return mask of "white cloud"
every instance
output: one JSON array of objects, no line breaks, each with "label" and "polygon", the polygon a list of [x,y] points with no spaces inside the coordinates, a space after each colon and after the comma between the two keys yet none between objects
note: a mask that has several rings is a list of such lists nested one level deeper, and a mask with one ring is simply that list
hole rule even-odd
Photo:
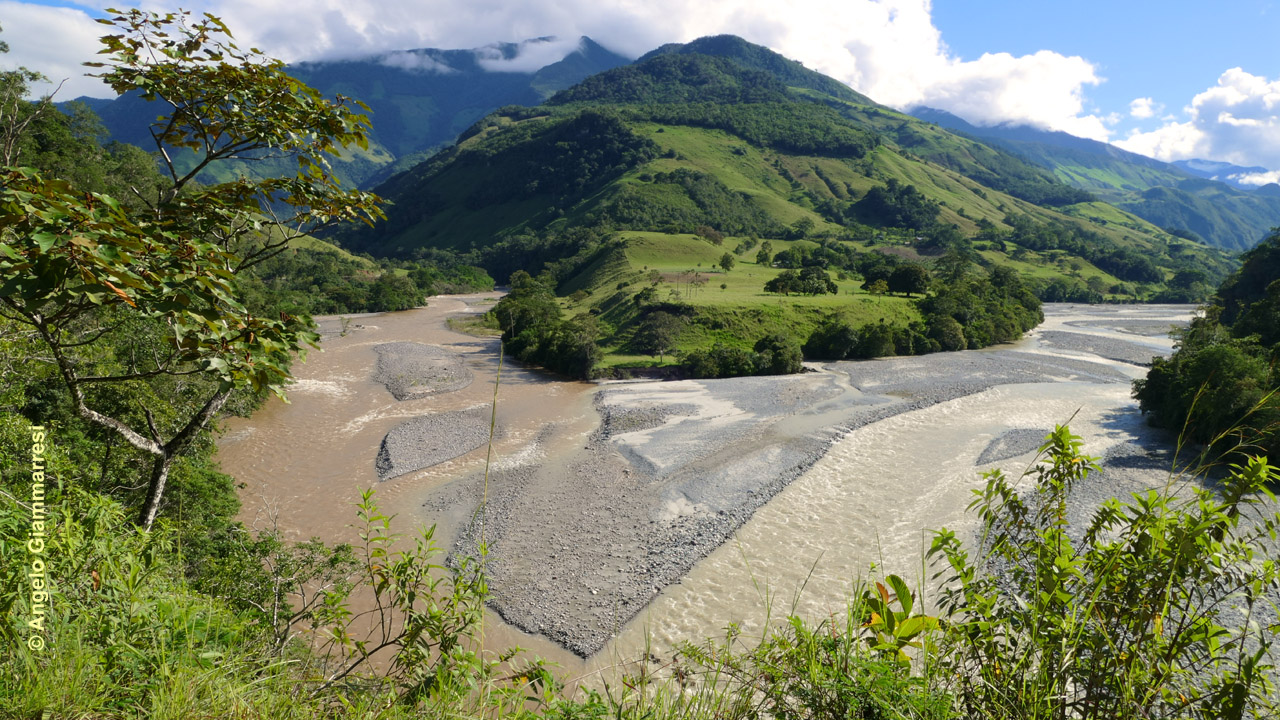
[{"label": "white cloud", "polygon": [[1273,183],[1280,183],[1280,171],[1272,171],[1263,173],[1238,174],[1229,176],[1230,179],[1242,184],[1247,185],[1260,186]]},{"label": "white cloud", "polygon": [[9,44],[10,53],[0,56],[0,65],[7,69],[24,67],[42,72],[51,82],[37,84],[33,89],[37,95],[47,94],[60,84],[55,100],[67,100],[86,95],[97,97],[113,97],[114,92],[99,80],[84,75],[92,69],[83,67],[83,62],[97,59],[96,54],[101,47],[98,41],[105,29],[82,12],[71,9],[33,5],[0,0],[0,38]]},{"label": "white cloud", "polygon": [[407,51],[395,51],[378,58],[379,62],[386,66],[417,73],[433,73],[446,74],[456,72],[453,68],[429,55],[423,53]]},{"label": "white cloud", "polygon": [[547,65],[557,62],[581,47],[581,40],[576,35],[573,39],[550,38],[542,38],[520,42],[513,57],[505,57],[498,47],[493,45],[478,48],[476,52],[478,62],[485,70],[501,72],[533,72]]},{"label": "white cloud", "polygon": [[[961,62],[938,56],[942,61],[933,67],[924,67],[917,70],[915,91],[919,96],[918,103],[941,107],[978,124],[1024,123],[1103,141],[1110,135],[1104,117],[1084,113],[1084,87],[1102,82],[1092,65],[1081,57],[1067,57],[1048,51],[1041,51],[1031,55],[1016,57],[1006,53],[986,54],[972,62]],[[878,100],[878,85],[868,88],[868,94]],[[885,86],[893,83],[892,78],[886,78]]]},{"label": "white cloud", "polygon": [[1163,110],[1163,105],[1158,104],[1150,97],[1136,98],[1130,104],[1130,115],[1135,118],[1140,119],[1147,119],[1153,117]]},{"label": "white cloud", "polygon": [[1248,73],[1239,67],[1223,72],[1215,86],[1196,95],[1184,110],[1187,121],[1169,120],[1160,128],[1147,132],[1135,132],[1116,144],[1128,150],[1164,160],[1199,158],[1245,165],[1260,165],[1271,168],[1280,168],[1280,79],[1272,80]]}]

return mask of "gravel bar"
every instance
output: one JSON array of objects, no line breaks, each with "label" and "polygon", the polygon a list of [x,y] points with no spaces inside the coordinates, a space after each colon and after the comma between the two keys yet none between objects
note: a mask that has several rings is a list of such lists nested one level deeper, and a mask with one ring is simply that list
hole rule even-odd
[{"label": "gravel bar", "polygon": [[979,466],[999,462],[1037,450],[1045,441],[1046,436],[1051,432],[1047,429],[1034,429],[1021,428],[1009,430],[991,441],[975,462],[975,466]]},{"label": "gravel bar", "polygon": [[375,467],[380,480],[384,481],[394,477],[426,468],[462,455],[488,443],[491,414],[490,409],[481,407],[469,410],[445,412],[417,417],[396,426],[384,437],[375,460]]},{"label": "gravel bar", "polygon": [[378,358],[374,379],[383,385],[399,401],[411,400],[441,393],[456,391],[468,387],[473,381],[474,375],[458,355],[441,347],[410,342],[393,342],[375,346]]},{"label": "gravel bar", "polygon": [[[479,508],[479,476],[461,479],[440,488],[424,505],[431,514],[461,519],[451,559],[475,555],[483,531],[491,607],[513,626],[548,637],[583,658],[596,653],[667,585],[679,582],[696,563],[726,541],[752,514],[824,456],[833,443],[853,430],[884,419],[1009,384],[1048,383],[1128,384],[1133,377],[1114,362],[1148,361],[1159,350],[1113,338],[1057,331],[1033,331],[1033,347],[1072,349],[1082,355],[1069,357],[1011,347],[869,361],[815,364],[817,371],[798,375],[609,385],[596,392],[595,407],[601,422],[578,449],[491,474],[487,506]],[[979,457],[979,466],[1036,450],[1048,430],[1016,427],[993,441]],[[1124,492],[1125,463],[1144,462],[1144,449],[1108,461],[1098,479],[1112,492]],[[1124,308],[1098,308],[1097,320],[1117,323],[1159,321],[1159,316]],[[1073,312],[1065,308],[1046,308],[1046,314]],[[1090,497],[1080,508],[1097,506]]]},{"label": "gravel bar", "polygon": [[1092,354],[1105,358],[1140,366],[1149,366],[1153,356],[1166,354],[1148,346],[1128,341],[1080,333],[1059,331],[1044,331],[1039,334],[1041,344],[1048,347]]},{"label": "gravel bar", "polygon": [[[593,655],[666,586],[677,582],[781,490],[823,457],[833,442],[854,429],[899,414],[979,392],[1001,384],[1074,380],[1092,383],[1128,383],[1130,377],[1109,366],[1085,360],[1008,349],[826,364],[821,372],[790,376],[631,384],[600,389],[594,406],[602,422],[579,451],[491,478],[488,506],[480,513],[476,502],[450,512],[476,519],[465,524],[451,557],[475,555],[483,519],[491,607],[513,626],[548,637],[582,657]],[[1016,435],[1005,450],[1023,452]],[[1030,429],[1037,447],[1046,432]]]}]

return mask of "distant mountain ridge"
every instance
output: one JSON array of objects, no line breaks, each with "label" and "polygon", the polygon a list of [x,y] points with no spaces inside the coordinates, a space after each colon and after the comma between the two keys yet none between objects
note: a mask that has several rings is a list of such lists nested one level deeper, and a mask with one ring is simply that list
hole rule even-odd
[{"label": "distant mountain ridge", "polygon": [[[463,131],[498,108],[511,105],[534,106],[610,69],[633,67],[664,56],[669,69],[679,66],[683,57],[717,58],[766,81],[747,83],[751,92],[761,92],[768,84],[772,100],[799,96],[829,107],[854,122],[887,137],[909,152],[1032,203],[1060,207],[1099,198],[1157,225],[1233,251],[1250,247],[1280,221],[1280,186],[1247,191],[1204,177],[1224,168],[1179,167],[1068,134],[1016,126],[976,127],[949,113],[923,108],[914,111],[925,123],[907,122],[908,116],[877,103],[840,82],[770,50],[728,34],[660,46],[633,63],[584,36],[567,56],[536,69],[513,70],[530,64],[509,61],[534,57],[545,44],[559,42],[547,37],[462,50],[423,49],[396,51],[361,59],[298,63],[289,71],[326,95],[343,94],[369,104],[374,131],[368,151],[353,151],[337,164],[338,175],[348,182],[370,188],[454,143]],[[147,127],[156,113],[136,96],[110,100],[84,99],[102,118],[113,139],[151,147]],[[287,171],[284,161],[267,160],[266,172]],[[697,70],[729,77],[702,63]],[[954,132],[936,134],[926,122]],[[687,85],[695,95],[703,87]],[[1230,172],[1252,170],[1231,166]],[[575,102],[568,95],[557,102]],[[613,102],[628,102],[621,94]]]},{"label": "distant mountain ridge", "polygon": [[529,72],[500,70],[485,66],[484,60],[496,51],[504,59],[514,59],[522,49],[551,38],[540,38],[522,43],[505,43],[469,50],[417,49],[357,60],[298,63],[288,69],[293,76],[329,95],[339,93],[359,99],[369,105],[376,139],[398,158],[453,142],[457,135],[493,109],[510,104],[533,105],[591,75],[631,62],[628,58],[612,52],[583,35],[577,49],[555,62]]},{"label": "distant mountain ridge", "polygon": [[1280,187],[1247,190],[1212,178],[1221,173],[1266,171],[1262,168],[1242,168],[1228,164],[1193,161],[1166,163],[1127,151],[1105,143],[1023,125],[976,126],[948,112],[926,107],[912,108],[911,115],[947,129],[995,144],[1053,172],[1059,180],[1087,191],[1162,228],[1192,233],[1215,246],[1236,250],[1251,248],[1275,226],[1280,225]]},{"label": "distant mountain ridge", "polygon": [[[510,60],[552,38],[537,38],[519,43],[498,43],[480,48],[452,50],[429,48],[394,52],[358,59],[296,63],[288,68],[289,73],[327,96],[342,95],[358,99],[369,106],[373,132],[370,152],[356,153],[337,165],[341,177],[358,185],[372,185],[396,171],[410,167],[437,149],[453,142],[459,133],[496,108],[514,104],[534,105],[591,75],[631,62],[584,36],[578,39],[578,47],[559,60],[530,71],[491,70],[485,60]],[[151,148],[148,124],[155,119],[155,110],[137,96],[128,95],[113,99],[80,98],[98,114],[113,139]]]},{"label": "distant mountain ridge", "polygon": [[1247,184],[1240,181],[1241,176],[1257,175],[1269,172],[1267,168],[1256,166],[1245,167],[1224,162],[1192,159],[1173,161],[1172,164],[1195,176],[1222,182],[1242,190],[1254,190],[1261,186],[1254,184]]}]

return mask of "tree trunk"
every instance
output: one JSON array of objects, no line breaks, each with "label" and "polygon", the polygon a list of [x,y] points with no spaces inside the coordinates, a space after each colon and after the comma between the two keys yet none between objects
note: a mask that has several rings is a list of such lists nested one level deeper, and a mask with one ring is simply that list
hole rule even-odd
[{"label": "tree trunk", "polygon": [[180,432],[162,446],[156,455],[146,501],[140,514],[138,522],[147,532],[151,528],[157,515],[171,466],[181,452],[221,409],[231,394],[230,388],[219,391],[209,399],[197,414],[190,419]]},{"label": "tree trunk", "polygon": [[171,467],[175,458],[174,454],[166,453],[155,458],[146,501],[139,516],[138,522],[146,531],[150,530],[158,513],[160,503]]}]

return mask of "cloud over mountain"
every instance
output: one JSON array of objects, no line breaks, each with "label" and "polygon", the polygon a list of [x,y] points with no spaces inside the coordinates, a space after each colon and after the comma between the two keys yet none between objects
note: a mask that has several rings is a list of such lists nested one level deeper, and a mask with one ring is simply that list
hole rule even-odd
[{"label": "cloud over mountain", "polygon": [[[1134,133],[1115,144],[1125,149],[1167,161],[1192,158],[1203,158],[1245,165],[1257,165],[1280,169],[1280,79],[1272,80],[1249,73],[1240,68],[1233,68],[1221,74],[1216,85],[1196,95],[1184,110],[1187,120],[1182,122],[1171,120],[1155,130]],[[1276,172],[1267,177],[1256,177],[1257,184],[1276,181]]]},{"label": "cloud over mountain", "polygon": [[[976,124],[1027,124],[1099,140],[1112,140],[1120,114],[1097,111],[1087,102],[1087,89],[1104,81],[1090,60],[1046,50],[1022,55],[997,52],[966,60],[953,55],[933,22],[931,0],[809,0],[784,4],[769,0],[651,0],[641,3],[618,0],[434,0],[427,4],[396,0],[313,0],[301,12],[296,2],[281,0],[193,0],[182,3],[194,11],[220,14],[238,33],[239,40],[289,61],[371,56],[426,72],[444,71],[428,57],[404,53],[411,48],[491,48],[477,58],[483,68],[498,71],[530,71],[558,60],[576,49],[579,36],[587,35],[612,50],[634,57],[667,42],[685,42],[704,35],[732,33],[766,46],[844,82],[877,101],[900,108],[924,105],[948,110]],[[1116,143],[1125,149],[1166,160],[1196,157],[1280,169],[1280,82],[1235,68],[1222,74],[1217,85],[1197,95],[1181,113],[1156,120],[1162,109],[1151,97],[1136,98],[1128,108],[1130,118],[1164,125],[1133,133]],[[99,82],[84,78],[80,62],[93,58],[101,28],[82,11],[0,0],[0,21],[13,50],[6,63],[40,69],[56,81],[70,78],[58,97],[110,94]],[[498,48],[501,41],[516,41],[515,52]]]}]

